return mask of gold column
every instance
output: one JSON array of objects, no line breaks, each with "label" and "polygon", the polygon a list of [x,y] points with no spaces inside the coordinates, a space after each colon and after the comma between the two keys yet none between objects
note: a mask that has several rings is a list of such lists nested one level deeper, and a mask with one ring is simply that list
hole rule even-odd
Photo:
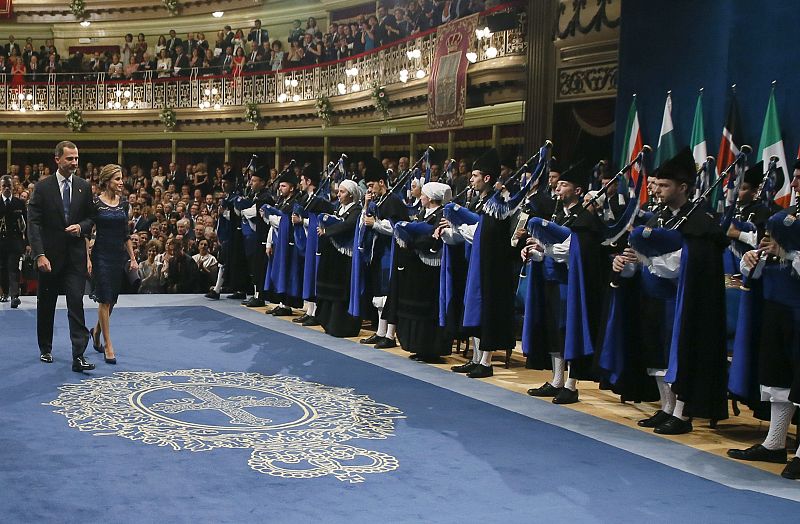
[{"label": "gold column", "polygon": [[416,162],[417,152],[417,140],[416,133],[409,133],[409,158],[411,163]]},{"label": "gold column", "polygon": [[11,163],[12,145],[12,141],[13,140],[9,139],[6,142],[6,174],[10,173],[11,169],[12,161]]},{"label": "gold column", "polygon": [[123,142],[122,140],[118,140],[117,147],[117,164],[122,165],[123,165],[124,160],[123,159]]},{"label": "gold column", "polygon": [[176,163],[177,159],[177,140],[173,139],[171,142],[171,162]]},{"label": "gold column", "polygon": [[282,166],[280,165],[281,155],[281,140],[279,136],[275,136],[275,148],[274,163],[275,167],[279,172],[282,170]]},{"label": "gold column", "polygon": [[330,141],[327,135],[323,137],[323,161],[322,166],[326,169],[329,161],[330,153]]},{"label": "gold column", "polygon": [[376,159],[380,160],[380,136],[378,135],[374,135],[373,138],[373,155]]},{"label": "gold column", "polygon": [[447,158],[455,158],[455,132],[451,130],[448,131],[447,152]]},{"label": "gold column", "polygon": [[230,162],[230,140],[231,139],[227,138],[224,141],[224,162]]},{"label": "gold column", "polygon": [[492,147],[500,153],[501,149],[500,133],[500,129],[499,125],[494,124],[492,127]]}]

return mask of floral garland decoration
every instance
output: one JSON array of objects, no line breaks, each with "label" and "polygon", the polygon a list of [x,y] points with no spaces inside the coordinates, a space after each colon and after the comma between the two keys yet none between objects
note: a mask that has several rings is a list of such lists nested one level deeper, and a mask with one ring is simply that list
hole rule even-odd
[{"label": "floral garland decoration", "polygon": [[390,114],[389,109],[389,103],[388,96],[383,86],[377,85],[373,88],[372,95],[373,103],[376,111],[385,121]]},{"label": "floral garland decoration", "polygon": [[177,120],[175,111],[167,106],[161,111],[160,116],[161,121],[165,127],[164,131],[172,131],[177,124]]},{"label": "floral garland decoration", "polygon": [[179,9],[179,5],[177,0],[162,0],[162,3],[166,9],[170,12],[171,15],[176,15]]},{"label": "floral garland decoration", "polygon": [[69,9],[76,18],[84,18],[85,14],[85,0],[71,0],[69,5]]},{"label": "floral garland decoration", "polygon": [[83,120],[82,113],[78,108],[73,107],[66,114],[67,124],[71,131],[76,132],[82,131],[85,126],[85,121]]},{"label": "floral garland decoration", "polygon": [[322,126],[323,128],[331,125],[332,118],[333,114],[333,110],[332,105],[328,97],[324,95],[317,98],[315,105],[317,111],[317,115],[322,121]]},{"label": "floral garland decoration", "polygon": [[245,115],[245,120],[250,123],[254,125],[254,130],[257,129],[261,118],[260,112],[257,104],[253,102],[249,102],[246,104]]}]

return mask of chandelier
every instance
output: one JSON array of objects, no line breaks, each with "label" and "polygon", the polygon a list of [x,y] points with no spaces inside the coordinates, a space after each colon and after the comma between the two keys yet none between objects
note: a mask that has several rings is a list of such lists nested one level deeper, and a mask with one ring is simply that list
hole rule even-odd
[{"label": "chandelier", "polygon": [[40,105],[34,102],[34,98],[32,93],[24,93],[20,90],[11,106],[12,110],[23,112],[33,111],[37,111],[40,109]]},{"label": "chandelier", "polygon": [[402,69],[399,73],[399,78],[402,83],[406,83],[412,74],[417,79],[422,79],[427,75],[422,60],[422,54],[419,48],[406,51],[406,55],[410,63],[409,68]]},{"label": "chandelier", "polygon": [[295,78],[287,78],[284,82],[284,92],[278,95],[277,99],[279,103],[284,103],[288,101],[297,102],[301,101],[301,96],[297,93],[296,89],[299,84],[298,80]]},{"label": "chandelier", "polygon": [[129,88],[121,89],[117,88],[113,93],[113,98],[109,98],[107,104],[107,108],[112,110],[129,109],[133,109],[136,107],[136,103],[132,99],[132,92]]},{"label": "chandelier", "polygon": [[[486,58],[491,59],[496,58],[498,54],[497,48],[492,44],[491,39],[493,34],[488,27],[475,30],[477,41],[477,46],[478,50],[482,50]],[[478,59],[478,53],[475,51],[466,52],[466,57],[470,63],[475,63]]]},{"label": "chandelier", "polygon": [[202,90],[202,97],[199,103],[199,109],[208,109],[213,107],[213,109],[218,110],[222,108],[222,96],[218,88],[209,85]]}]

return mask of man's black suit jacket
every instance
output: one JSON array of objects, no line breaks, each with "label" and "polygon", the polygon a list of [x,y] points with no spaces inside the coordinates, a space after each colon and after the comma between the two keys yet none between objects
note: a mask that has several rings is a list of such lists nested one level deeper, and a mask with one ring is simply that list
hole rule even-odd
[{"label": "man's black suit jacket", "polygon": [[[90,184],[83,179],[73,175],[70,210],[70,222],[66,222],[63,211],[62,196],[56,175],[54,174],[37,183],[28,205],[28,237],[33,256],[45,255],[51,263],[52,272],[59,272],[65,264],[72,264],[77,268],[86,267],[86,254],[85,239],[92,231],[94,214],[93,197]],[[78,238],[65,232],[65,227],[77,223],[81,228],[81,234]]]}]

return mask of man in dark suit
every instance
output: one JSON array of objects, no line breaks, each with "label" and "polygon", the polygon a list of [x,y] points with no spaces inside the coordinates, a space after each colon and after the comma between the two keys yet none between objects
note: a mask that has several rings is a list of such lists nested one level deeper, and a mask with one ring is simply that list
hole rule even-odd
[{"label": "man in dark suit", "polygon": [[16,55],[20,56],[21,52],[20,47],[15,41],[14,35],[9,35],[9,41],[4,46],[5,56],[10,56],[12,49],[16,51]]},{"label": "man in dark suit", "polygon": [[63,141],[56,146],[55,158],[58,168],[55,176],[47,177],[36,184],[28,209],[28,236],[39,273],[39,283],[37,301],[37,333],[41,362],[53,363],[52,350],[53,326],[57,296],[62,288],[66,296],[73,361],[72,370],[78,372],[94,369],[94,365],[87,362],[83,355],[89,339],[89,332],[85,325],[83,301],[88,265],[85,237],[91,234],[93,223],[93,207],[91,186],[87,181],[75,176],[78,165],[78,148],[73,142]]},{"label": "man in dark suit", "polygon": [[174,29],[169,32],[170,37],[167,41],[167,48],[169,56],[174,59],[177,54],[177,48],[182,45],[182,39],[178,38]]},{"label": "man in dark suit", "polygon": [[176,76],[188,76],[189,72],[189,68],[190,64],[188,56],[184,52],[183,45],[178,45],[173,65],[173,69]]},{"label": "man in dark suit", "polygon": [[21,302],[19,298],[19,262],[25,247],[24,233],[25,229],[25,204],[21,199],[14,197],[12,192],[13,184],[11,176],[7,175],[0,178],[0,284],[3,290],[0,302],[6,302],[11,297],[11,308],[17,308]]},{"label": "man in dark suit", "polygon": [[254,43],[256,47],[261,47],[264,41],[269,41],[269,35],[267,30],[262,28],[262,23],[260,19],[256,19],[254,22],[254,26],[251,30],[248,35],[247,40]]}]

